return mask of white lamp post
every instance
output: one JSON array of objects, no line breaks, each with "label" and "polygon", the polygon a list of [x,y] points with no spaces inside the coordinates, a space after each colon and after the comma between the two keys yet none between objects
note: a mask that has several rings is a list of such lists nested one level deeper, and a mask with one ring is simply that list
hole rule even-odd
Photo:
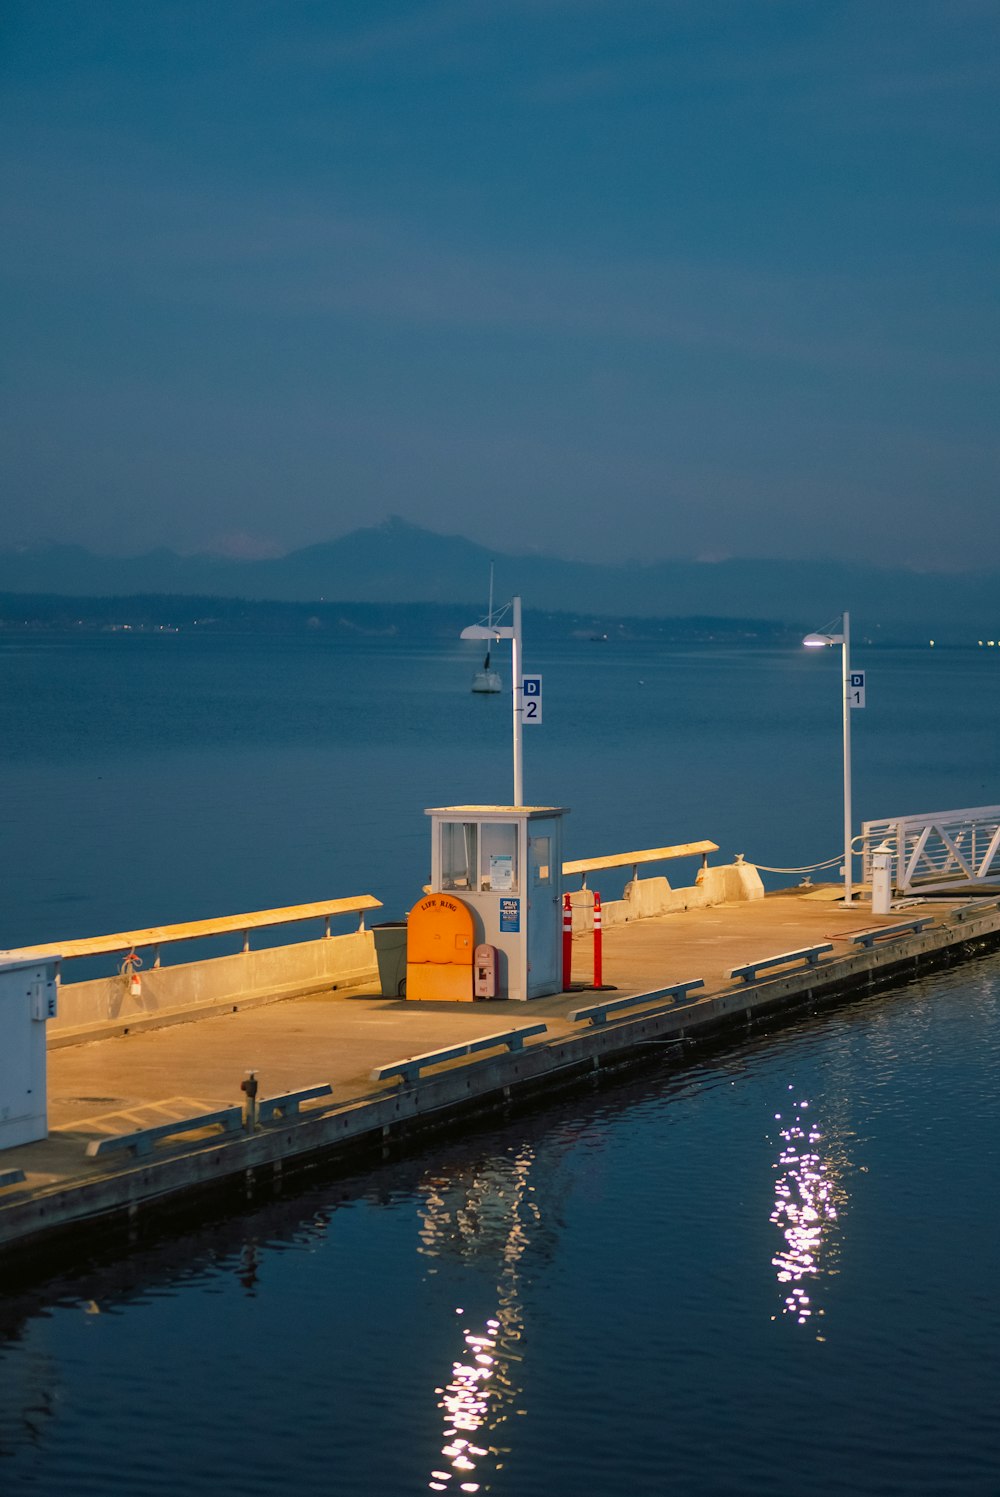
[{"label": "white lamp post", "polygon": [[849,906],[852,902],[852,835],[850,709],[849,691],[850,669],[850,634],[849,613],[845,611],[841,617],[841,631],[836,633],[824,631],[809,634],[801,641],[805,647],[824,647],[840,644],[842,649],[843,748],[844,863],[844,903]]},{"label": "white lamp post", "polygon": [[513,806],[523,806],[522,761],[521,729],[522,725],[521,641],[521,597],[512,598],[512,625],[506,626],[476,624],[461,630],[461,639],[496,640],[510,638],[512,647],[512,665],[513,771]]}]

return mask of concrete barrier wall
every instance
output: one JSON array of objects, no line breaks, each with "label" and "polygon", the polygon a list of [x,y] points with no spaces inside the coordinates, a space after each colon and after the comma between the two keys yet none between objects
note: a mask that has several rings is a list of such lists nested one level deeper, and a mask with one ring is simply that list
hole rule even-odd
[{"label": "concrete barrier wall", "polygon": [[[764,888],[756,868],[744,862],[700,869],[696,885],[673,889],[666,877],[636,878],[626,884],[622,899],[602,902],[602,923],[604,927],[689,909],[764,898]],[[592,930],[593,890],[583,889],[571,893],[575,932]]]},{"label": "concrete barrier wall", "polygon": [[263,996],[289,996],[377,978],[374,940],[370,929],[304,942],[141,971],[142,997],[131,997],[126,980],[119,975],[77,983],[60,983],[57,1018],[47,1021],[51,1036],[113,1022],[121,1023],[190,1010],[219,1008]]},{"label": "concrete barrier wall", "polygon": [[[60,983],[57,1018],[47,1021],[51,1038],[111,1025],[123,1025],[196,1010],[210,1011],[266,997],[285,997],[379,978],[372,931],[363,931],[141,971],[141,997],[131,997],[126,980],[119,975],[76,983]],[[692,908],[764,897],[764,890],[756,869],[744,863],[700,869],[695,886],[673,889],[665,877],[632,880],[626,885],[623,898],[602,904],[604,927]],[[593,891],[582,889],[571,894],[576,931],[592,930]]]}]

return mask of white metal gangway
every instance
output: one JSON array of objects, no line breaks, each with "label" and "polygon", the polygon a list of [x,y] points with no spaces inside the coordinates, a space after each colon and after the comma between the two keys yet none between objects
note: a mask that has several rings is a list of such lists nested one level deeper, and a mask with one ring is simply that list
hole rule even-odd
[{"label": "white metal gangway", "polygon": [[863,823],[863,865],[865,882],[871,882],[872,854],[884,841],[893,849],[894,888],[897,894],[960,891],[988,887],[1000,887],[1000,805],[899,817]]}]

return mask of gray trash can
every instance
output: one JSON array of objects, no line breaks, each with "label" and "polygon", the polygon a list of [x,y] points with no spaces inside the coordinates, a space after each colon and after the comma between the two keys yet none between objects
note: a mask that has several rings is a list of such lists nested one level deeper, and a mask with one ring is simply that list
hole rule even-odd
[{"label": "gray trash can", "polygon": [[378,967],[381,995],[387,997],[401,997],[405,995],[406,977],[407,927],[405,921],[391,921],[373,925],[372,930]]}]

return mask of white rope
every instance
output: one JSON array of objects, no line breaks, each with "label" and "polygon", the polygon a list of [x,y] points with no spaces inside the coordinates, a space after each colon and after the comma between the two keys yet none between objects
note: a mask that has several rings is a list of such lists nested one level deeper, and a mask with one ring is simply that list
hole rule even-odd
[{"label": "white rope", "polygon": [[[782,868],[770,867],[752,861],[752,866],[762,871],[778,873],[806,873],[834,866],[843,862],[843,852],[835,856],[813,864],[800,867]],[[862,833],[852,838],[852,851],[857,843],[864,843],[864,837]]]},{"label": "white rope", "polygon": [[787,868],[769,867],[753,861],[753,866],[759,870],[783,874],[788,873],[805,873],[831,867],[843,861],[843,855],[841,854],[836,857],[809,865]]}]

